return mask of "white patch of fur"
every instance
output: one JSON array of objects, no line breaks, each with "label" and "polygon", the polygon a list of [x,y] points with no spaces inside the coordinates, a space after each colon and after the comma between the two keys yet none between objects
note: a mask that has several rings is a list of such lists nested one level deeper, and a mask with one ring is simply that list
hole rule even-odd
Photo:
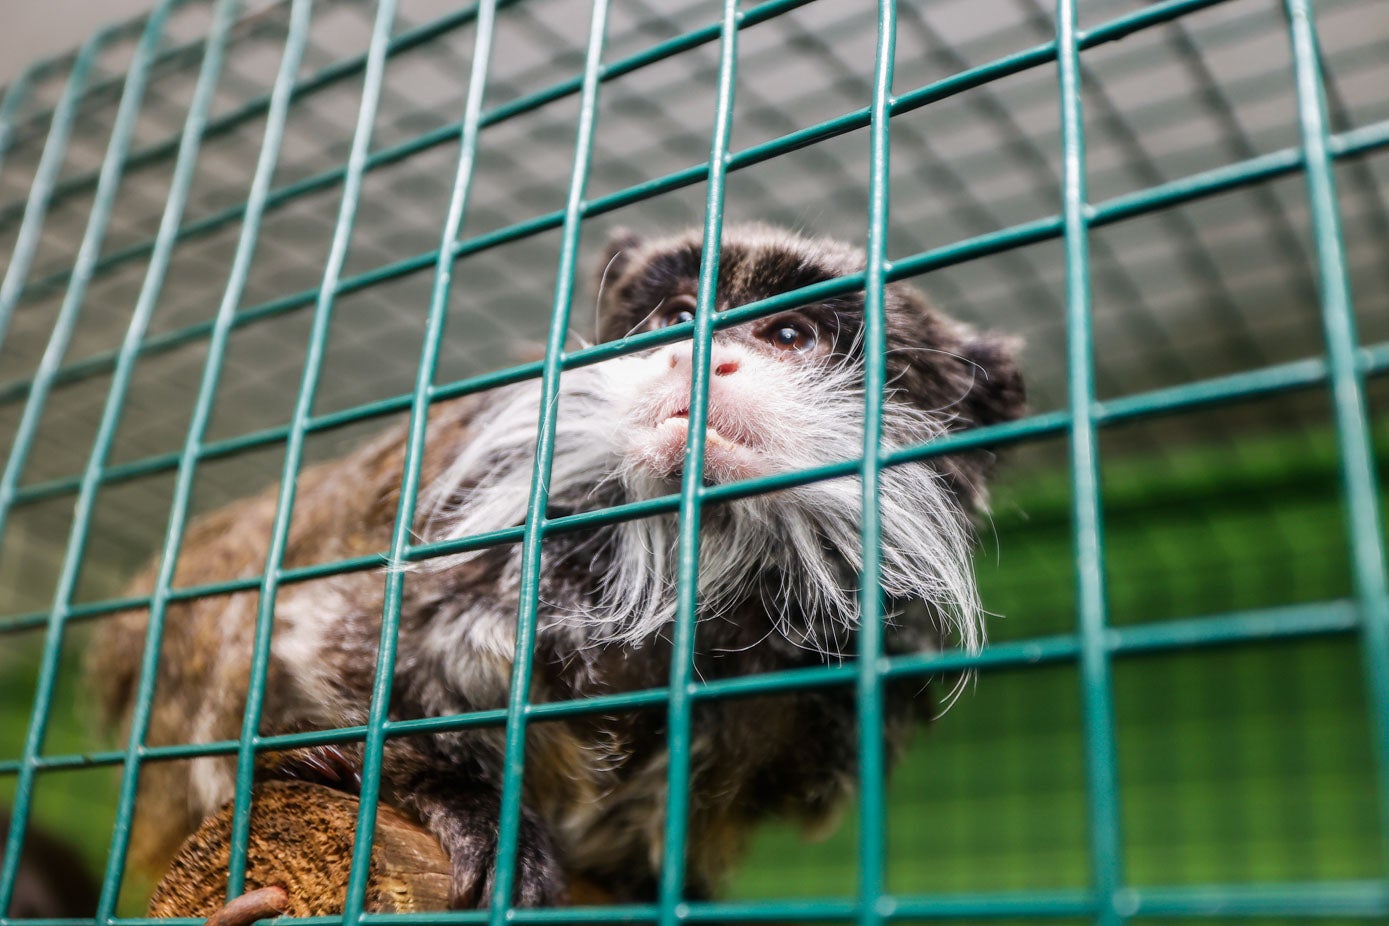
[{"label": "white patch of fur", "polygon": [[[834,658],[845,653],[858,622],[859,606],[855,583],[860,557],[861,487],[857,477],[824,481],[705,509],[698,583],[702,612],[710,619],[759,590],[780,634],[792,643]],[[688,396],[688,372],[679,369],[687,344],[563,373],[551,483],[551,503],[581,510],[608,503],[660,497],[679,489],[669,474],[656,471],[642,446],[654,427],[684,406],[670,404],[680,388]],[[859,371],[820,363],[784,362],[731,344],[718,349],[738,363],[738,372],[711,386],[711,421],[725,434],[753,447],[766,473],[786,472],[861,456],[863,398]],[[882,590],[893,597],[926,601],[966,651],[978,650],[983,633],[970,559],[970,527],[946,481],[925,463],[886,468],[881,474]],[[540,383],[531,381],[499,390],[474,425],[472,441],[426,493],[430,540],[459,538],[522,524],[525,518],[539,415]],[[595,643],[637,644],[668,627],[675,610],[677,518],[668,515],[623,522],[609,529],[613,565],[601,579],[601,596],[579,613],[557,614]],[[930,440],[945,432],[950,410],[931,411],[888,400],[883,421],[886,450]],[[466,553],[431,561],[422,568],[443,570],[480,554]],[[770,588],[762,571],[770,568],[781,576],[781,587]],[[519,569],[519,547],[508,568]]]},{"label": "white patch of fur", "polygon": [[515,650],[515,621],[494,607],[479,607],[457,614],[437,613],[427,628],[420,650],[435,653],[470,653],[468,660],[444,660],[439,666],[450,689],[462,695],[474,709],[485,709],[505,706],[505,693],[509,687],[510,672]]},{"label": "white patch of fur", "polygon": [[275,609],[275,633],[272,640],[272,655],[277,662],[290,668],[294,683],[301,692],[303,703],[320,706],[326,716],[333,716],[341,699],[323,656],[324,647],[337,638],[342,615],[352,613],[352,603],[331,588],[319,587],[311,595],[281,594]]},{"label": "white patch of fur", "polygon": [[[235,760],[225,756],[202,756],[192,760],[189,767],[190,787],[188,795],[189,804],[196,819],[201,819],[215,812],[231,799],[234,790]],[[196,743],[214,742],[217,722],[220,717],[215,710],[205,709],[196,716],[190,730],[189,742]]]}]

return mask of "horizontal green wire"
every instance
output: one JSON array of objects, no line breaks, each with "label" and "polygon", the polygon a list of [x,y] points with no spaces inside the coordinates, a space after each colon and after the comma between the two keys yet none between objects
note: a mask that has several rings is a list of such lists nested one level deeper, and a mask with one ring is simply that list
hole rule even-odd
[{"label": "horizontal green wire", "polygon": [[[462,9],[394,36],[387,51],[389,58],[425,44],[472,21],[476,14],[476,3]],[[367,54],[363,54],[332,63],[294,86],[291,93],[291,100],[301,100],[362,72],[366,68]],[[267,93],[209,122],[204,138],[212,138],[226,133],[266,112],[269,108],[273,94]],[[176,152],[179,140],[174,136],[154,145],[133,151],[128,162],[131,169],[168,158]],[[54,195],[60,199],[91,188],[96,184],[96,173],[86,173],[55,186]],[[0,225],[12,218],[14,210],[14,206],[0,208]],[[503,0],[505,5],[518,0]]]},{"label": "horizontal green wire", "polygon": [[[712,26],[677,36],[648,49],[606,65],[600,79],[610,80],[710,41],[718,35]],[[578,78],[571,78],[497,107],[483,116],[483,127],[494,125],[573,94],[578,88]],[[370,156],[365,168],[371,171],[448,142],[460,127],[456,123],[432,130]],[[1163,21],[1191,12],[1193,6],[1163,4],[1138,16],[1125,17],[1087,33],[1091,45],[1109,41],[1151,24],[1152,19]],[[275,208],[299,197],[326,188],[342,178],[342,168],[333,168],[285,186],[273,193],[269,205]],[[743,27],[771,19],[810,0],[772,0],[746,10],[740,19]],[[245,208],[240,203],[184,227],[180,234],[187,237],[209,233],[236,219]],[[1002,69],[991,80],[1050,60],[1048,44],[996,62]],[[98,273],[148,252],[152,242],[142,241],[104,256],[97,266]],[[104,369],[112,359],[106,354],[100,354],[66,367],[63,376],[81,377]],[[66,281],[69,271],[57,271],[28,287],[31,296]],[[983,68],[975,68],[948,79],[945,86],[954,86],[953,93],[978,83],[972,76]],[[897,115],[931,101],[930,93],[919,93],[901,102]],[[0,401],[9,401],[12,390],[26,388],[23,379],[0,385]],[[1255,89],[1269,85],[1264,81],[1251,84]],[[1368,54],[1364,59],[1373,64],[1377,59]]]},{"label": "horizontal green wire", "polygon": [[[1327,382],[1328,374],[1324,359],[1306,359],[1096,403],[1096,422],[1106,425],[1319,386]],[[988,446],[993,447],[1049,437],[1063,432],[1070,420],[1065,412],[1046,412],[1004,424],[954,433],[931,443],[898,449],[885,457],[889,465],[900,465],[954,452]],[[813,468],[706,488],[706,498],[710,502],[726,501],[855,473],[859,462],[850,459]],[[548,520],[546,533],[562,533],[677,510],[678,496],[667,496]],[[512,527],[463,538],[409,547],[406,558],[415,561],[521,540],[522,528]],[[280,570],[280,582],[291,583],[386,566],[385,552]],[[179,601],[234,593],[259,588],[260,576],[172,589],[171,600]],[[68,621],[86,620],[117,611],[148,606],[148,597],[122,597],[74,605],[68,613]],[[1389,373],[1389,341],[1359,351],[1360,368],[1368,377]],[[31,630],[45,625],[47,610],[0,617],[0,634]]]},{"label": "horizontal green wire", "polygon": [[[1091,227],[1107,225],[1297,171],[1301,165],[1300,149],[1288,148],[1239,163],[1191,175],[1151,189],[1127,194],[1090,206]],[[1062,220],[1054,214],[896,260],[889,265],[888,278],[895,281],[982,257],[1060,237]],[[864,276],[860,273],[805,287],[715,315],[715,328],[724,328],[795,305],[861,289]],[[576,367],[677,340],[690,332],[687,324],[567,353],[566,368]],[[435,398],[448,398],[539,376],[543,364],[532,363],[485,374],[436,389]],[[1338,157],[1356,156],[1389,145],[1388,120],[1331,137],[1331,153]],[[309,431],[324,430],[408,408],[408,396],[397,396],[309,420]],[[208,446],[208,455],[222,456],[282,440],[289,430],[281,426]],[[18,489],[13,504],[19,506],[76,490],[76,477],[62,477]],[[176,463],[176,454],[167,454],[111,468],[111,482],[166,470]],[[198,325],[148,340],[142,350],[149,352],[171,349],[201,335],[208,326]],[[297,294],[240,313],[239,326],[293,309],[304,294]],[[399,275],[406,261],[349,280],[355,290],[368,287],[376,274]],[[27,393],[28,381],[0,388],[0,403]],[[466,242],[479,251],[496,244],[496,237],[509,229]],[[79,365],[95,374],[88,360]],[[63,376],[62,369],[53,377],[56,384]],[[437,259],[437,251],[422,256]],[[602,199],[589,204],[592,212]]]},{"label": "horizontal green wire", "polygon": [[[100,31],[104,41],[109,43],[136,36],[143,27],[147,13],[142,13],[104,26]],[[170,46],[157,52],[151,60],[149,71],[153,70],[175,58],[199,52],[206,43],[206,36],[183,44]],[[125,80],[125,72],[120,72],[89,84],[77,97],[79,105],[101,95],[119,91]],[[71,50],[41,60],[31,66],[29,77],[36,80],[71,61],[75,55]],[[15,126],[15,132],[41,125],[54,116],[57,106],[42,109],[26,117],[22,124]],[[98,172],[92,171],[78,176],[84,183],[84,189],[90,189],[96,185]],[[14,215],[14,205],[0,208],[0,224]],[[172,10],[177,11],[192,0],[175,0]],[[177,135],[172,135],[168,154],[177,151]],[[55,186],[54,192],[62,199],[64,186]]]},{"label": "horizontal green wire", "polygon": [[[1297,917],[1379,919],[1389,914],[1389,888],[1377,881],[1329,881],[1248,885],[1198,884],[1121,889],[1117,898],[1133,916],[1200,919]],[[1078,918],[1094,914],[1095,898],[1082,890],[885,895],[881,900],[888,920],[1030,918]],[[687,922],[845,922],[856,916],[856,904],[842,899],[794,898],[732,902],[687,902],[680,917]],[[623,905],[511,910],[508,920],[520,924],[652,923],[659,917],[656,904]],[[363,926],[473,926],[486,922],[487,910],[404,913],[366,913],[359,918]],[[102,921],[109,926],[203,926],[202,918],[111,917]],[[0,919],[1,926],[95,926],[93,918]],[[340,926],[341,915],[278,918],[277,922],[309,926]]]},{"label": "horizontal green wire", "polygon": [[[87,40],[73,58],[60,99],[50,123],[34,173],[30,179],[28,194],[19,206],[22,216],[0,285],[0,343],[4,342],[15,311],[28,283],[28,274],[42,237],[44,223],[52,200],[52,190],[67,158],[67,148],[78,112],[78,100],[96,59],[105,50],[110,31],[98,31]],[[37,370],[26,383],[26,396],[42,373]],[[50,375],[61,373],[61,366]]]},{"label": "horizontal green wire", "polygon": [[[1106,225],[1290,173],[1301,168],[1300,150],[1290,147],[1267,155],[1182,178],[1155,188],[1126,194],[1092,206],[1092,226]],[[1060,237],[1061,217],[1051,215],[897,260],[889,266],[889,280],[899,280],[947,266]],[[862,273],[796,290],[714,316],[716,328],[726,327],[797,304],[862,289]],[[689,332],[688,324],[572,352],[566,355],[567,369],[676,340]],[[534,363],[501,370],[437,388],[435,398],[447,398],[536,377],[543,365]],[[1357,156],[1389,145],[1388,120],[1331,137],[1331,153],[1338,157]],[[408,396],[397,396],[309,420],[309,430],[322,430],[408,408]],[[289,431],[282,427],[209,445],[208,455],[221,456],[281,440]],[[76,477],[65,477],[20,488],[13,503],[17,507],[77,489]],[[177,462],[173,453],[111,468],[112,482],[169,469]],[[142,352],[167,351],[210,332],[210,325],[198,325],[146,340]],[[294,309],[304,294],[295,294],[240,313],[235,323],[238,327]],[[402,262],[349,280],[355,290],[368,287],[382,272],[391,277],[410,271]],[[67,368],[69,381],[94,374],[109,361],[102,355]],[[27,395],[28,380],[0,387],[0,404]],[[518,226],[469,241],[477,252],[500,243],[498,237],[509,230],[524,238]],[[590,213],[603,206],[604,200],[590,202]],[[62,368],[54,376],[55,384],[64,380]],[[437,259],[437,251],[420,257]]]},{"label": "horizontal green wire", "polygon": [[[1107,629],[1103,644],[1115,657],[1273,640],[1349,634],[1360,628],[1359,610],[1353,601],[1335,600],[1310,604],[1169,620]],[[966,671],[1011,671],[1078,659],[1079,641],[1073,633],[997,643],[974,655],[958,651],[901,655],[879,660],[880,671],[889,679]],[[745,697],[853,684],[857,672],[854,662],[692,683],[686,693],[695,700]],[[670,690],[663,687],[578,699],[529,704],[525,711],[528,720],[544,721],[601,713],[664,707]],[[452,715],[387,722],[383,727],[388,737],[505,725],[508,711],[502,708]],[[257,753],[308,746],[362,741],[368,731],[364,725],[253,738]],[[203,743],[144,747],[139,754],[142,762],[234,754],[240,745],[238,739]],[[124,760],[125,752],[104,751],[35,757],[33,768],[44,770],[87,768],[118,764]],[[24,763],[17,760],[0,761],[0,776],[16,774]]]},{"label": "horizontal green wire", "polygon": [[[609,81],[690,50],[717,38],[717,27],[708,27],[680,35],[602,67],[599,73],[599,81]],[[492,127],[579,93],[581,78],[576,77],[563,80],[484,112],[479,123],[481,128]],[[370,154],[364,168],[367,172],[391,165],[454,140],[463,126],[456,122],[423,133],[413,138]],[[267,201],[268,208],[274,209],[339,183],[345,175],[344,168],[334,167],[286,185],[273,191]],[[238,203],[186,225],[180,232],[180,241],[212,233],[241,216],[246,203]],[[809,0],[768,0],[748,12],[745,26],[768,20],[813,1]],[[107,270],[148,253],[152,242],[142,241],[106,255],[98,265],[98,271]],[[71,270],[57,270],[30,286],[31,293],[40,293],[65,281]],[[213,131],[228,131],[242,120],[232,121],[238,113],[233,113],[214,123]],[[136,158],[164,152],[167,142],[137,154]],[[445,18],[450,29],[468,21],[456,15]],[[320,73],[299,86],[318,90]],[[503,0],[500,6],[508,6],[518,0]],[[0,210],[0,224],[4,223],[4,210]],[[440,28],[436,22],[425,28]]]},{"label": "horizontal green wire", "polygon": [[[1055,60],[1055,43],[1047,43],[968,70],[895,97],[890,110],[894,117],[987,83]],[[870,110],[866,107],[769,141],[730,156],[728,170],[740,170],[812,144],[868,126]],[[584,216],[591,217],[705,181],[708,162],[632,186],[584,204]],[[1166,3],[1107,23],[1081,36],[1082,47],[1094,47],[1223,0],[1190,0]],[[560,227],[563,211],[559,210],[458,243],[453,257],[461,258]],[[403,277],[433,266],[438,254],[432,250],[344,279],[338,294],[358,291],[380,282]],[[311,304],[317,293],[305,290],[271,300],[243,311],[237,318],[238,326],[276,317]],[[205,336],[211,326],[204,322],[149,338],[143,350],[150,353],[164,352]],[[114,356],[103,352],[60,369],[54,382],[64,383],[86,378],[109,369]],[[1378,130],[1365,137],[1363,129],[1345,134],[1355,138],[1342,150],[1332,149],[1336,157],[1364,153],[1389,143],[1388,121],[1369,127]],[[1289,148],[1279,152],[1289,163],[1264,164],[1265,157],[1243,162],[1259,175],[1242,182],[1253,182],[1297,169],[1301,162],[1299,149]],[[795,6],[806,0],[773,0],[745,13],[740,20],[745,24],[776,14],[782,5]],[[28,390],[28,380],[18,379],[0,385],[0,404],[17,400]],[[640,56],[658,56],[661,46],[606,67],[610,68],[645,66]],[[1192,181],[1219,173],[1219,188],[1230,188],[1241,183],[1215,171],[1186,178]],[[1130,202],[1143,191],[1113,200],[1137,209],[1136,214],[1158,207]],[[1182,190],[1184,197],[1202,196],[1199,190]],[[213,217],[229,221],[236,216],[228,212]],[[1099,216],[1094,225],[1118,219]],[[1046,229],[1028,229],[1046,239]],[[1000,247],[1022,245],[1023,238],[1013,245],[1000,240]],[[442,129],[430,135],[443,141]]]}]

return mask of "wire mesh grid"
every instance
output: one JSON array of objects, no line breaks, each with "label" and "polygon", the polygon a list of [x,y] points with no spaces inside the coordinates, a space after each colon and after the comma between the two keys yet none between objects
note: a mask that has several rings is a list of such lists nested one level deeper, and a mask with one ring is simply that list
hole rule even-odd
[{"label": "wire mesh grid", "polygon": [[[120,582],[188,517],[281,478],[438,399],[533,376],[553,390],[562,370],[653,343],[587,346],[587,295],[574,278],[612,227],[669,228],[755,217],[867,244],[868,272],[830,286],[879,294],[884,280],[915,277],[952,316],[1024,337],[1032,416],[899,454],[916,459],[968,446],[1010,447],[980,577],[996,643],[982,654],[873,659],[825,670],[820,683],[858,686],[866,786],[849,874],[790,879],[789,901],[682,902],[681,732],[699,701],[804,680],[699,685],[677,658],[668,690],[545,708],[554,715],[666,702],[675,753],[662,895],[655,906],[583,913],[597,919],[881,918],[1384,915],[1389,609],[1374,456],[1385,448],[1383,371],[1389,366],[1387,160],[1389,15],[1371,3],[1254,1],[1060,4],[1013,0],[880,6],[800,0],[725,5],[561,0],[485,3],[283,3],[235,16],[230,4],[185,0],[98,35],[72,56],[35,65],[0,100],[0,253],[11,254],[0,294],[0,410],[9,461],[1,485],[0,628],[27,669],[26,729],[0,761],[15,808],[0,901],[10,892],[30,806],[45,780],[98,764],[128,768],[117,816],[128,820],[138,765],[213,750],[249,753],[304,741],[288,737],[86,753],[46,729],[70,686],[72,637],[121,606]],[[879,784],[875,710],[884,680],[969,667],[989,668],[974,709],[957,710],[890,796]],[[1021,771],[1001,788],[969,779],[1009,750],[1008,737],[1040,724],[1057,738],[1041,755],[1065,763],[1048,785]],[[271,609],[277,585],[380,565],[373,555],[195,588],[159,588],[147,605],[254,588]],[[388,723],[379,691],[366,741],[462,722],[505,722],[517,760],[528,720],[524,657],[511,705],[491,718]],[[863,475],[866,549],[873,549],[873,478],[883,464],[869,409],[864,457],[789,479]],[[707,489],[688,479],[681,493],[644,510],[680,510],[692,577],[700,507],[749,488]],[[1187,768],[1177,758],[1220,723],[1250,757],[1225,793],[1217,745]],[[498,902],[480,917],[546,917],[505,907],[519,796],[508,788]],[[781,304],[712,313],[706,291],[692,331],[698,357],[713,330]],[[543,536],[567,524],[535,517],[496,540],[523,544],[537,569]],[[100,919],[115,916],[123,868],[120,829],[108,858]],[[747,897],[779,878],[775,841],[754,854]],[[928,792],[951,774],[985,824]],[[1021,819],[1032,832],[1000,849],[978,834]],[[1050,705],[1027,713],[989,700],[991,688]],[[397,532],[390,555],[421,558],[438,553]],[[688,657],[692,583],[686,580],[677,645]],[[1304,806],[1263,828],[1257,816],[1289,796]],[[346,917],[362,914],[364,840]],[[289,531],[293,494],[283,495],[277,532]],[[1203,818],[1242,811],[1230,833]],[[1191,649],[1238,644],[1197,660]],[[899,799],[920,813],[887,814]]]}]

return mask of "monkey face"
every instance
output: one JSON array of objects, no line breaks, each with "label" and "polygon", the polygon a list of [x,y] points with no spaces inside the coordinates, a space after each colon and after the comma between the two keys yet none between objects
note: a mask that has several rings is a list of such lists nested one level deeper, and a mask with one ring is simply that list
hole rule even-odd
[{"label": "monkey face", "polygon": [[[863,453],[863,297],[850,293],[718,331],[709,346],[709,383],[703,480],[724,483],[856,459]],[[850,645],[857,612],[854,578],[860,565],[861,487],[853,477],[815,481],[710,506],[703,520],[699,583],[703,605],[717,613],[749,600],[768,600],[767,585],[798,591],[774,616],[780,640],[830,655]],[[560,378],[548,488],[550,513],[573,512],[665,496],[676,490],[685,465],[693,363],[689,340],[566,370]],[[920,293],[899,283],[885,290],[888,380],[882,416],[884,450],[928,443],[953,430],[1007,420],[1021,411],[1022,391],[1010,348],[935,313]],[[982,630],[970,563],[969,507],[981,505],[990,456],[978,450],[891,466],[880,473],[881,587],[894,598],[929,602],[939,625],[954,625],[965,648],[976,647]],[[425,536],[442,541],[522,523],[527,517],[543,391],[533,379],[497,390],[475,414],[450,463],[426,491]],[[617,522],[574,548],[575,571],[594,570],[595,595],[553,619],[578,623],[591,641],[635,643],[660,632],[673,617],[677,517],[667,514]],[[599,285],[599,334],[608,341],[692,319],[701,257],[698,233],[648,243],[627,235],[614,237]],[[731,226],[722,244],[715,308],[724,310],[862,271],[864,254],[846,245],[758,226]],[[433,569],[452,569],[477,553],[431,560]]]},{"label": "monkey face", "polygon": [[[863,295],[854,292],[716,332],[710,348],[710,377],[704,477],[707,481],[722,482],[811,466],[859,454],[862,440]],[[921,294],[905,284],[892,284],[885,292],[888,346],[885,439],[899,445],[924,442],[946,431],[1013,419],[1022,411],[1023,394],[1010,343],[979,335],[935,313]],[[612,237],[600,280],[600,332],[605,341],[693,319],[702,248],[698,233],[646,243],[625,231]],[[755,225],[729,227],[722,244],[715,309],[726,310],[863,270],[864,254],[844,244]],[[646,354],[644,367],[629,373],[635,398],[625,419],[630,464],[658,478],[679,475],[686,441],[692,364],[690,344],[681,342]],[[987,456],[943,461],[939,466],[967,506],[981,505]]]},{"label": "monkey face", "polygon": [[[861,411],[860,393],[849,370],[834,360],[827,340],[809,318],[797,312],[735,328],[715,337],[710,348],[704,478],[717,483],[783,472],[829,459],[843,449],[837,436],[852,440]],[[691,344],[682,342],[653,351],[632,372],[635,397],[627,412],[627,454],[630,464],[658,477],[673,478],[681,471],[687,438],[693,361]],[[679,308],[658,314],[652,326],[679,323],[690,310]]]}]

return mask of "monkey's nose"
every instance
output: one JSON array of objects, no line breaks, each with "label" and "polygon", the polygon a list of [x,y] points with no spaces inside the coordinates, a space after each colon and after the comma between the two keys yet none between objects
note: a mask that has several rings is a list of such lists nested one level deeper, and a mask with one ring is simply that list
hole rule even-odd
[{"label": "monkey's nose", "polygon": [[[714,376],[729,376],[739,371],[741,363],[737,352],[715,343],[710,354],[710,368]],[[689,343],[673,345],[668,352],[668,362],[671,369],[685,368],[689,370],[692,366],[692,348]]]}]

